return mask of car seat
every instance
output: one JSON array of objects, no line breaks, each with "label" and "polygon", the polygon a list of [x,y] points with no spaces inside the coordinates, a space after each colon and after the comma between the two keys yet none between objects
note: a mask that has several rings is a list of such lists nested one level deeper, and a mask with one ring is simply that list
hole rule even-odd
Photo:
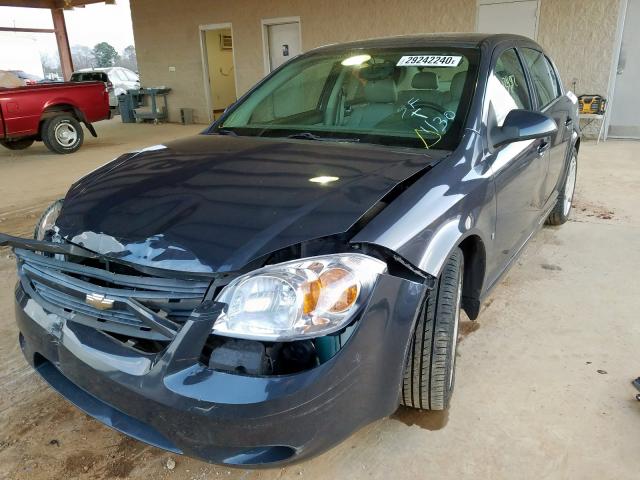
[{"label": "car seat", "polygon": [[359,128],[367,128],[372,127],[394,113],[397,100],[397,88],[395,82],[391,77],[377,80],[369,80],[364,87],[364,95],[365,103],[352,106],[350,115],[346,117],[345,126]]},{"label": "car seat", "polygon": [[466,77],[466,72],[465,71],[461,72],[457,72],[453,77],[451,81],[449,93],[448,97],[449,97],[444,106],[446,110],[456,112],[462,95],[463,90]]},{"label": "car seat", "polygon": [[439,104],[443,104],[443,93],[438,90],[439,84],[437,75],[435,72],[427,71],[423,71],[415,74],[412,79],[411,84],[412,90],[407,90],[401,91],[398,95],[398,99],[401,104],[405,104],[413,99],[423,102]]}]

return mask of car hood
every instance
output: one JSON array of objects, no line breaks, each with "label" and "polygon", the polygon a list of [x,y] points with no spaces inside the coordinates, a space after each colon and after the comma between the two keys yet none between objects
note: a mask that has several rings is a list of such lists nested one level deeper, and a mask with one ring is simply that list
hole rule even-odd
[{"label": "car hood", "polygon": [[[300,242],[347,231],[379,200],[400,182],[436,162],[445,152],[427,152],[406,151],[366,145],[316,141],[206,135],[199,135],[123,156],[88,175],[73,185],[66,198],[57,225],[63,238],[97,252],[139,264],[172,270],[214,272],[239,270],[249,262],[266,254]],[[309,181],[318,176],[338,177],[335,181],[323,184]]]}]

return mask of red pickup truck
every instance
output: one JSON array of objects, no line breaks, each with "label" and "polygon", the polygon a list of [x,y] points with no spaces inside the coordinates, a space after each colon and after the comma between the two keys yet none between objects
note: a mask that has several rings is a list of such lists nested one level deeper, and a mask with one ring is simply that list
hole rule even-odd
[{"label": "red pickup truck", "polygon": [[97,135],[92,123],[111,117],[108,94],[105,84],[101,82],[85,82],[81,83],[59,83],[43,84],[14,88],[0,88],[0,144],[11,150],[19,150],[29,147],[35,140],[42,141],[53,152],[62,154],[75,152],[83,144],[84,134],[80,123],[84,123],[86,127],[93,136]]}]

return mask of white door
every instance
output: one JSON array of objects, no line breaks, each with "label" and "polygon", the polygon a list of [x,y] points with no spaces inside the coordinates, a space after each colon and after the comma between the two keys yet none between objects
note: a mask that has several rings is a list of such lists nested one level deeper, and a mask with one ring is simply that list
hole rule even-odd
[{"label": "white door", "polygon": [[536,31],[538,4],[538,0],[531,0],[500,2],[500,0],[494,0],[493,2],[481,1],[478,8],[477,31],[481,33],[488,33],[492,34],[505,33],[522,35],[530,38],[535,39]]},{"label": "white door", "polygon": [[267,34],[269,61],[270,71],[274,70],[287,61],[300,53],[301,51],[300,30],[298,21],[291,23],[285,23],[281,24],[267,25]]},{"label": "white door", "polygon": [[640,31],[637,27],[640,21],[640,0],[629,0],[625,19],[621,49],[617,69],[613,102],[610,106],[611,112],[609,136],[631,138],[640,138],[640,97],[638,93],[638,86],[640,82],[640,55],[638,55],[638,47],[640,43]]}]

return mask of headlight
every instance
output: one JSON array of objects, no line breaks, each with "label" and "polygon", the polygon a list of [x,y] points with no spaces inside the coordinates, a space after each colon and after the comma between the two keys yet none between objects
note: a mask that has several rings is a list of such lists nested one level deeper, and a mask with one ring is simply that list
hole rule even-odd
[{"label": "headlight", "polygon": [[51,204],[44,212],[35,226],[34,237],[37,240],[44,240],[48,231],[52,230],[61,211],[63,203],[63,199],[60,199]]},{"label": "headlight", "polygon": [[216,321],[213,328],[215,333],[226,336],[271,341],[292,340],[322,336],[339,330],[349,324],[372,290],[378,275],[387,270],[384,262],[362,254],[336,254],[303,259],[265,267],[238,278],[223,289],[217,300],[227,304],[227,308]]}]

